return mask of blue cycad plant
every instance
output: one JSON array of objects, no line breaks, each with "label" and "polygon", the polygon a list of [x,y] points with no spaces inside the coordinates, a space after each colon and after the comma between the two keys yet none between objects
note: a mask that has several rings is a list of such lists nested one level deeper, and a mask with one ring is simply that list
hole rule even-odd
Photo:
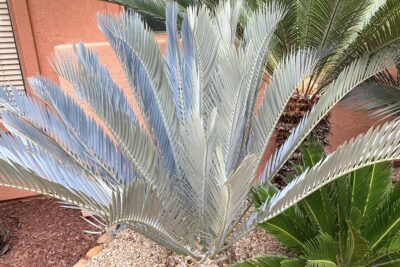
[{"label": "blue cycad plant", "polygon": [[[59,199],[68,206],[90,211],[94,214],[100,228],[122,223],[175,252],[199,259],[209,258],[223,251],[249,231],[258,223],[269,220],[329,182],[347,173],[367,165],[400,158],[400,124],[397,120],[376,128],[346,144],[292,181],[286,188],[277,193],[247,220],[237,223],[245,211],[246,198],[254,180],[261,184],[268,183],[319,121],[339,100],[360,83],[397,62],[397,50],[393,49],[360,58],[347,66],[335,80],[325,86],[320,101],[293,132],[285,144],[272,157],[259,178],[256,170],[280,116],[298,85],[313,73],[316,64],[322,54],[312,48],[289,53],[274,71],[260,108],[255,111],[255,103],[266,63],[266,53],[272,46],[271,39],[278,23],[285,15],[285,9],[277,4],[268,4],[251,14],[241,40],[236,35],[240,11],[240,0],[233,4],[229,1],[219,5],[214,13],[203,7],[191,7],[184,13],[181,32],[177,31],[177,5],[170,3],[166,11],[168,40],[165,58],[161,54],[153,33],[149,31],[137,13],[127,12],[115,17],[110,15],[98,15],[99,26],[119,58],[128,81],[140,109],[140,118],[132,109],[122,89],[112,79],[107,69],[100,64],[95,54],[82,45],[75,46],[74,56],[57,57],[54,61],[55,70],[75,89],[79,101],[68,95],[55,84],[41,77],[30,79],[33,96],[19,95],[15,90],[1,89],[2,119],[9,132],[0,136],[0,185],[33,191]],[[90,108],[89,113],[81,107],[83,102]]]}]

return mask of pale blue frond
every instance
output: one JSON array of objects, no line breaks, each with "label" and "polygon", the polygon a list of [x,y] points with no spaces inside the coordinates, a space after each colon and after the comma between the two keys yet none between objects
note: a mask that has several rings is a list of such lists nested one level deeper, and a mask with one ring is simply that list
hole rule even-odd
[{"label": "pale blue frond", "polygon": [[155,138],[158,146],[161,151],[163,161],[166,167],[171,173],[176,174],[176,165],[175,161],[178,156],[178,148],[176,147],[178,137],[177,133],[179,125],[175,107],[169,104],[174,101],[172,95],[161,59],[159,47],[154,37],[145,27],[139,15],[133,12],[128,12],[117,18],[109,16],[101,15],[98,20],[100,29],[105,35],[118,56],[123,65],[128,80],[133,90],[148,126]]},{"label": "pale blue frond", "polygon": [[34,91],[56,111],[68,129],[66,129],[71,138],[77,140],[85,149],[91,157],[92,157],[118,180],[123,181],[124,185],[128,183],[133,179],[138,176],[132,165],[115,142],[111,139],[109,135],[105,133],[104,129],[95,122],[80,106],[57,85],[41,77],[29,79],[30,84]]},{"label": "pale blue frond", "polygon": [[193,47],[192,76],[193,103],[192,110],[204,117],[204,127],[208,128],[208,119],[216,106],[216,102],[218,102],[221,94],[215,89],[214,79],[217,75],[218,62],[221,50],[220,43],[220,37],[211,15],[210,11],[203,7],[190,7],[187,14],[188,32],[188,36]]},{"label": "pale blue frond", "polygon": [[[25,95],[21,95],[14,89],[11,94],[6,93],[8,90],[4,88],[0,88],[0,104],[4,107],[6,111],[1,113],[2,119],[7,127],[22,132],[22,133],[26,131],[27,124],[30,123],[32,128],[34,127],[41,131],[42,134],[47,136],[60,144],[66,152],[74,155],[87,165],[87,166],[92,165],[92,161],[80,144],[74,139],[70,137],[69,131],[54,114],[50,113],[48,109],[38,100],[34,100]],[[9,105],[10,101],[14,106]],[[26,122],[22,122],[23,119]]]},{"label": "pale blue frond", "polygon": [[[140,177],[156,183],[162,187],[164,183],[169,183],[170,177],[163,168],[158,147],[152,141],[150,136],[137,124],[134,113],[130,108],[126,98],[121,89],[114,84],[105,68],[99,64],[97,59],[93,53],[81,46],[76,50],[78,62],[59,59],[54,62],[58,72],[72,84],[79,93],[80,97],[89,103],[93,110],[104,122],[122,151],[129,159]],[[142,153],[143,149],[147,154]]]},{"label": "pale blue frond", "polygon": [[73,191],[80,192],[93,199],[97,202],[103,205],[107,205],[111,200],[111,188],[104,183],[94,177],[71,161],[66,158],[54,158],[46,151],[41,149],[38,145],[34,144],[20,136],[11,136],[2,134],[0,138],[0,147],[1,145],[0,155],[1,159],[23,166],[32,171],[39,176],[52,182],[62,185],[63,187],[72,189]]},{"label": "pale blue frond", "polygon": [[166,70],[170,87],[172,92],[177,114],[178,114],[181,124],[186,124],[186,104],[184,95],[183,91],[186,88],[183,88],[181,60],[181,54],[179,50],[179,42],[177,29],[177,25],[178,5],[175,3],[169,3],[167,7],[166,14],[167,45],[165,60]]},{"label": "pale blue frond", "polygon": [[181,35],[182,41],[181,63],[182,69],[182,79],[183,95],[185,100],[186,106],[186,113],[188,113],[192,110],[194,98],[193,85],[193,79],[192,81],[194,58],[194,53],[193,40],[192,33],[190,29],[187,15],[185,14],[182,25]]}]

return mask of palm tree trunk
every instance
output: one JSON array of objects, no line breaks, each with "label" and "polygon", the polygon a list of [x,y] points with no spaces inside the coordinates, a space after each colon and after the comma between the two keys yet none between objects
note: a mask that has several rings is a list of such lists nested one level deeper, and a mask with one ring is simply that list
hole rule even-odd
[{"label": "palm tree trunk", "polygon": [[[304,116],[309,112],[319,99],[318,97],[313,97],[300,93],[295,93],[292,97],[279,121],[276,129],[277,133],[276,144],[276,148],[279,148],[287,139],[291,133],[291,132],[299,123]],[[301,156],[299,151],[296,151],[285,165],[276,176],[273,181],[278,187],[285,187],[286,181],[295,175],[295,171],[293,165],[300,163]],[[304,142],[306,142],[312,138],[316,138],[319,142],[325,146],[329,146],[329,141],[328,139],[331,127],[330,122],[330,113],[313,129],[311,136],[307,138]]]}]

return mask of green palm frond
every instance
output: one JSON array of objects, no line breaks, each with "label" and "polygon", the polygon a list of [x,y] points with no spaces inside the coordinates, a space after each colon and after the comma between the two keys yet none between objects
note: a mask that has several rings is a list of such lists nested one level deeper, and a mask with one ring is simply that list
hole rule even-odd
[{"label": "green palm frond", "polygon": [[386,0],[383,5],[381,2],[379,9],[372,9],[375,13],[371,14],[368,20],[359,31],[355,39],[343,52],[343,60],[348,63],[353,58],[358,57],[367,53],[374,54],[392,45],[398,44],[400,40],[400,31],[398,26],[400,21],[400,3],[395,0]]},{"label": "green palm frond", "polygon": [[[369,217],[375,217],[377,211],[383,205],[382,200],[388,198],[390,193],[391,187],[391,175],[392,177],[391,168],[386,167],[386,164],[376,164],[369,169],[367,175],[365,176],[356,172],[354,174],[353,180],[354,188],[356,183],[361,185],[353,189],[353,193],[352,197],[353,201],[352,205],[355,205],[361,211],[361,215],[365,220]],[[360,183],[361,180],[364,183]]]},{"label": "green palm frond", "polygon": [[163,0],[103,0],[105,1],[118,4],[123,5],[127,7],[139,10],[144,13],[152,16],[157,19],[164,20],[166,19],[165,11],[166,5],[167,2]]},{"label": "green palm frond", "polygon": [[259,225],[263,229],[267,231],[271,234],[285,246],[293,251],[297,252],[301,252],[309,236],[315,234],[314,229],[310,230],[308,227],[310,222],[305,219],[298,211],[294,210],[289,210],[281,216],[279,216]]},{"label": "green palm frond", "polygon": [[365,263],[365,256],[366,258],[368,251],[369,253],[369,246],[368,241],[364,238],[362,236],[360,232],[355,228],[353,226],[351,222],[348,222],[349,228],[349,235],[344,258],[345,264],[348,266],[356,266]]},{"label": "green palm frond", "polygon": [[[283,266],[282,263],[283,261],[288,260],[288,258],[284,256],[263,256],[265,257],[261,257],[253,258],[253,259],[241,262],[233,266],[250,267],[279,267]],[[284,266],[288,266],[290,265],[286,265]]]},{"label": "green palm frond", "polygon": [[387,255],[383,257],[378,258],[376,261],[371,264],[371,266],[377,267],[380,266],[391,267],[395,267],[399,265],[400,261],[400,252],[396,252],[389,255]]},{"label": "green palm frond", "polygon": [[400,230],[400,216],[399,212],[400,208],[400,200],[395,200],[397,201],[391,203],[386,202],[387,206],[380,210],[380,213],[372,220],[370,220],[370,225],[366,226],[363,232],[370,242],[371,249],[383,249],[388,247],[394,236],[396,236]]},{"label": "green palm frond", "polygon": [[336,241],[330,235],[326,234],[321,234],[311,239],[303,246],[305,256],[307,260],[306,266],[315,267],[332,267],[337,266],[337,261],[336,256],[338,247]]},{"label": "green palm frond", "polygon": [[[393,186],[391,179],[391,164],[384,162],[361,168],[339,178],[333,183],[320,189],[277,216],[259,225],[275,237],[286,247],[305,259],[304,265],[309,266],[376,266],[396,265],[400,244],[398,237],[400,233],[399,223],[400,217],[398,206],[400,195],[400,185]],[[323,147],[317,143],[309,145],[310,149],[303,147],[303,164],[311,169],[321,163],[309,164],[311,158],[322,158],[320,162],[324,161],[324,154],[319,150]],[[265,202],[264,207],[273,201],[269,195],[280,194],[273,191],[268,193],[266,188],[260,188],[257,192],[260,199],[256,199],[258,210],[262,210],[259,203]],[[327,215],[329,222],[333,227],[329,233],[325,232],[316,216],[318,212],[323,215]],[[311,202],[319,199],[320,201],[312,213],[307,208]],[[329,206],[323,203],[319,197],[325,193]],[[308,233],[303,229],[312,229]]]}]

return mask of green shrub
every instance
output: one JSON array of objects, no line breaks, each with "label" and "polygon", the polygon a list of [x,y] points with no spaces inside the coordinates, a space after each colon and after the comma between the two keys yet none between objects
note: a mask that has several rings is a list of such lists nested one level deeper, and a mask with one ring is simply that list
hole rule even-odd
[{"label": "green shrub", "polygon": [[[393,185],[391,178],[391,163],[380,163],[371,166],[365,167],[344,176],[317,191],[276,217],[258,226],[264,229],[278,239],[281,243],[297,256],[291,258],[275,256],[267,256],[254,259],[238,264],[242,266],[380,266],[400,266],[400,185]],[[300,174],[306,169],[314,167],[317,162],[325,157],[322,147],[317,142],[307,147],[302,147],[303,164],[296,167]],[[274,190],[271,185],[269,188],[259,188],[253,192],[253,203],[259,208],[271,195]]]}]

